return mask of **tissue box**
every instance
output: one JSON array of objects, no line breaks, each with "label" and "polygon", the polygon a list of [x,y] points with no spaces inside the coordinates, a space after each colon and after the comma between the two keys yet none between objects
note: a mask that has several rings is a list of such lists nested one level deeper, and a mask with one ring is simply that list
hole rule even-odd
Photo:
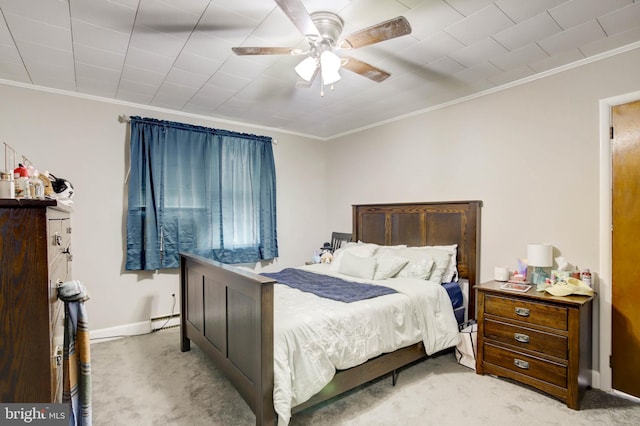
[{"label": "tissue box", "polygon": [[560,281],[565,279],[571,277],[571,271],[566,271],[552,270],[551,273],[551,281],[554,282]]}]

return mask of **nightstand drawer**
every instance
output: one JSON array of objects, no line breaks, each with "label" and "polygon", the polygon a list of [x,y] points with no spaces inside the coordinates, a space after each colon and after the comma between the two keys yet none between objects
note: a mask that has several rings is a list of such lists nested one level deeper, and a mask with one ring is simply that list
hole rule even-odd
[{"label": "nightstand drawer", "polygon": [[565,360],[568,358],[568,342],[565,336],[547,333],[494,320],[485,318],[484,325],[484,335],[486,339],[491,339],[503,343],[529,350],[542,353]]},{"label": "nightstand drawer", "polygon": [[496,365],[546,382],[551,383],[563,388],[567,388],[567,367],[561,364],[555,363],[518,352],[484,343],[484,362]]},{"label": "nightstand drawer", "polygon": [[533,302],[521,299],[515,299],[497,296],[488,293],[485,299],[485,313],[501,317],[556,329],[566,331],[568,322],[568,308]]}]

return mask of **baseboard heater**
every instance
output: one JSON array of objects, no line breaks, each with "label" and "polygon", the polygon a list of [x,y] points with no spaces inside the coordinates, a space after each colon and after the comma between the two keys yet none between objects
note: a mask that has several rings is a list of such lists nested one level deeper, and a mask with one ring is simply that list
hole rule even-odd
[{"label": "baseboard heater", "polygon": [[180,325],[180,313],[168,315],[157,317],[151,318],[151,330],[156,331],[162,329],[172,328]]}]

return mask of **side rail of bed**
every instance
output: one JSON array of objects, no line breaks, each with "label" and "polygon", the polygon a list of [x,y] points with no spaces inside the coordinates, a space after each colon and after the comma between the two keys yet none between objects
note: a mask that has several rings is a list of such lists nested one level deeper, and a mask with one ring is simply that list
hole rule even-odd
[{"label": "side rail of bed", "polygon": [[273,407],[273,285],[275,280],[250,273],[195,255],[181,254],[181,351],[189,351],[191,340],[212,359],[216,365],[234,385],[255,414],[257,425],[274,425],[275,413]]}]

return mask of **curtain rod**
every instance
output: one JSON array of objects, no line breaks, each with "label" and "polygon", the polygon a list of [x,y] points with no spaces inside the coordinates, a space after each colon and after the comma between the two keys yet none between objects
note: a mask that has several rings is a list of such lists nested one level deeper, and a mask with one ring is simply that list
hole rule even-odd
[{"label": "curtain rod", "polygon": [[[124,114],[120,114],[118,117],[118,121],[121,123],[130,123],[130,117]],[[277,138],[272,137],[271,139],[273,145],[277,145],[278,143],[278,142]]]}]

